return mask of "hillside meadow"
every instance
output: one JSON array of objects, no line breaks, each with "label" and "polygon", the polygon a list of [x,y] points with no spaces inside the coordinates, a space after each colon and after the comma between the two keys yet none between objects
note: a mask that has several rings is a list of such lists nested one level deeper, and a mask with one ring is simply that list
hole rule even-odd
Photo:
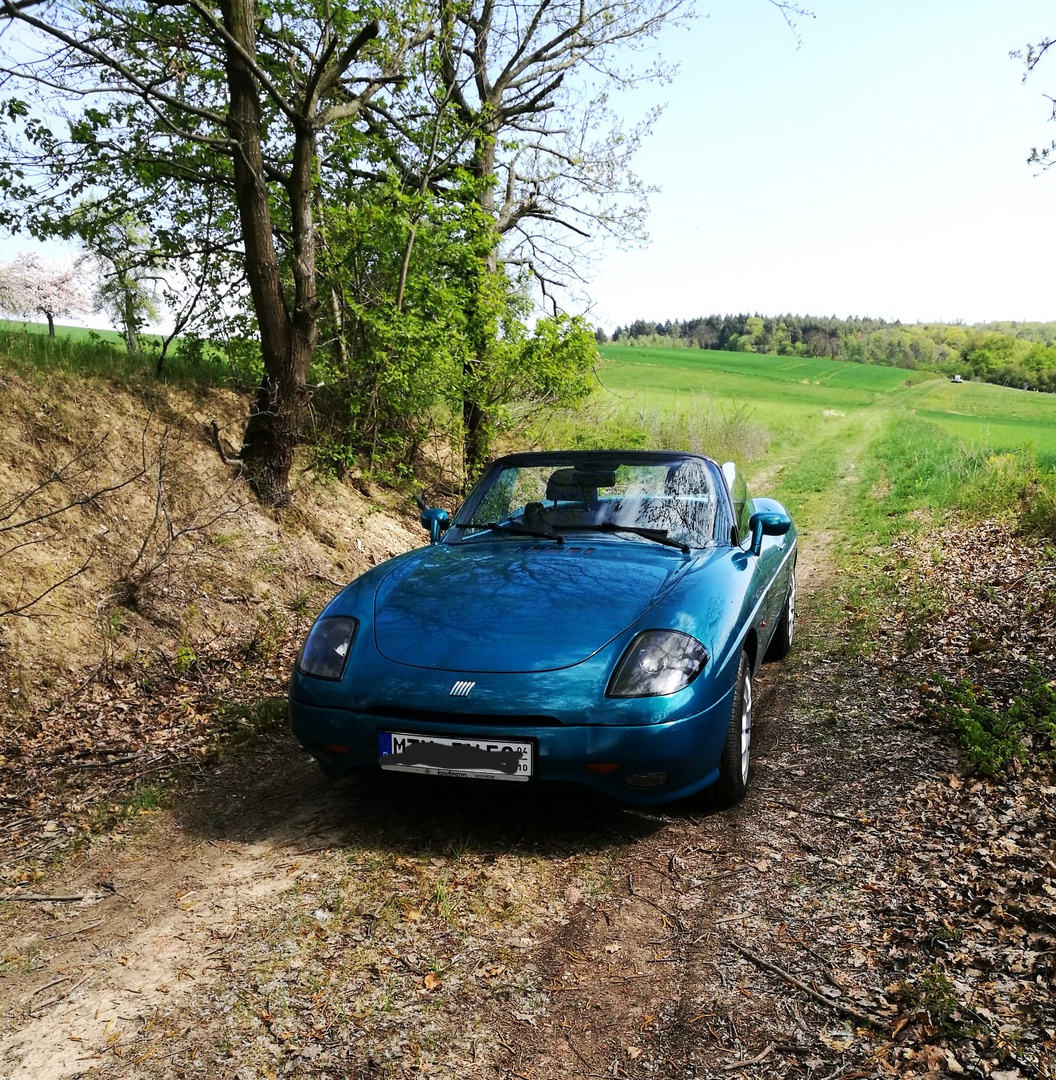
[{"label": "hillside meadow", "polygon": [[632,395],[635,407],[677,412],[700,405],[730,409],[750,408],[758,421],[776,433],[815,431],[820,420],[838,419],[841,411],[882,411],[893,417],[916,415],[953,434],[972,447],[996,452],[1032,448],[1044,464],[1056,464],[1056,400],[1051,395],[971,382],[955,384],[939,374],[820,359],[794,358],[700,350],[638,348],[633,346],[603,345],[603,382],[615,395]]},{"label": "hillside meadow", "polygon": [[959,509],[1032,516],[1042,531],[1049,531],[1056,480],[1056,400],[1050,395],[979,383],[954,384],[938,374],[820,359],[782,357],[701,350],[652,348],[609,344],[602,347],[598,390],[583,416],[553,420],[535,435],[545,444],[630,442],[645,445],[676,445],[742,461],[754,486],[782,498],[807,527],[834,528],[834,507],[855,501],[858,521],[868,517],[875,525],[895,512]]}]

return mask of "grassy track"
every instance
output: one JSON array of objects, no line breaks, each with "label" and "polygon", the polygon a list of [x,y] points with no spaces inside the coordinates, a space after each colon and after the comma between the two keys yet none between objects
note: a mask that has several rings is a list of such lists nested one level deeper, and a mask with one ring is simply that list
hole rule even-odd
[{"label": "grassy track", "polygon": [[632,432],[645,445],[679,445],[741,460],[754,487],[780,497],[806,529],[832,528],[838,520],[848,540],[884,539],[916,518],[914,511],[941,511],[951,507],[992,512],[1015,511],[1027,490],[1056,490],[1056,399],[1049,395],[975,383],[955,385],[932,373],[822,360],[694,350],[607,345],[600,378],[606,390],[597,394],[592,420],[612,442]]}]

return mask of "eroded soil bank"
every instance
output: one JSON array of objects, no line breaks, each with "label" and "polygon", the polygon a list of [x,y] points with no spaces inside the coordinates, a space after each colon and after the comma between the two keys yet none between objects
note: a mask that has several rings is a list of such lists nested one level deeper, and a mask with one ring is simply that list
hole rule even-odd
[{"label": "eroded soil bank", "polygon": [[[802,557],[803,634],[789,663],[765,669],[757,688],[754,781],[746,802],[730,813],[692,806],[646,813],[581,798],[364,781],[324,782],[277,725],[262,722],[248,737],[184,767],[164,809],[119,814],[53,869],[35,869],[33,847],[77,819],[37,820],[33,809],[8,801],[0,985],[0,1077],[138,1077],[692,1077],[1053,1076],[1056,931],[1056,788],[1050,773],[1020,769],[1000,783],[971,779],[931,717],[928,689],[939,675],[995,680],[1016,664],[1054,665],[1054,572],[1034,548],[993,525],[966,558],[934,563],[931,544],[905,550],[890,571],[907,584],[926,577],[932,604],[924,615],[907,598],[877,630],[885,645],[863,660],[848,654],[841,625],[822,632],[811,611],[839,593],[817,550]],[[152,779],[113,754],[102,761],[121,780]],[[53,806],[73,773],[56,747]],[[965,599],[986,603],[983,646]],[[260,664],[276,677],[290,658],[278,649]],[[116,694],[106,722],[132,726]]]}]

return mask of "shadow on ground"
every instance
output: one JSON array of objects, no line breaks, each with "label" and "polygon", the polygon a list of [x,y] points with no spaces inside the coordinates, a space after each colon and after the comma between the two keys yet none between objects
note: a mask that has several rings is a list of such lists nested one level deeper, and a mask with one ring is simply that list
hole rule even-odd
[{"label": "shadow on ground", "polygon": [[353,776],[337,781],[327,780],[288,735],[277,735],[260,744],[255,752],[234,754],[209,771],[201,773],[173,801],[173,819],[190,837],[247,842],[269,839],[306,850],[348,847],[414,856],[485,855],[511,854],[557,858],[632,845],[662,829],[668,819],[660,810],[626,807],[591,794],[522,788],[518,785],[477,782],[456,783],[401,776]]}]

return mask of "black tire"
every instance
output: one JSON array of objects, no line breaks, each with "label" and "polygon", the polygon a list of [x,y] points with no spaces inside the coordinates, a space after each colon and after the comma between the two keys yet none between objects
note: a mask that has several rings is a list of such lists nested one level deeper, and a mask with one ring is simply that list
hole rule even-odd
[{"label": "black tire", "polygon": [[791,570],[785,602],[779,624],[770,643],[765,656],[767,661],[784,659],[790,652],[794,639],[796,615],[796,569],[793,563]]},{"label": "black tire", "polygon": [[743,798],[749,783],[752,722],[752,688],[751,667],[747,652],[742,651],[739,662],[730,718],[719,767],[721,774],[711,790],[715,804],[721,807],[731,807]]}]

